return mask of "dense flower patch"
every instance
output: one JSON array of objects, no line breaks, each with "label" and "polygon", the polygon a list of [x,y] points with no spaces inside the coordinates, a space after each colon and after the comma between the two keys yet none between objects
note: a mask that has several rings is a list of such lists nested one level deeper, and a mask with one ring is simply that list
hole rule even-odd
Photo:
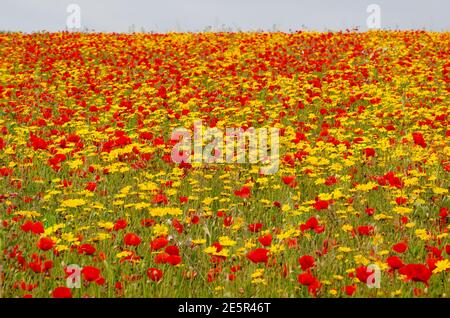
[{"label": "dense flower patch", "polygon": [[[450,282],[449,198],[450,146],[449,114],[450,94],[450,33],[377,31],[364,33],[202,33],[156,34],[0,33],[0,238],[1,250],[0,297],[355,297],[448,297]],[[257,164],[174,163],[171,159],[171,131],[178,126],[190,129],[197,119],[207,127],[278,127],[280,134],[280,167],[276,174],[261,175]]]}]

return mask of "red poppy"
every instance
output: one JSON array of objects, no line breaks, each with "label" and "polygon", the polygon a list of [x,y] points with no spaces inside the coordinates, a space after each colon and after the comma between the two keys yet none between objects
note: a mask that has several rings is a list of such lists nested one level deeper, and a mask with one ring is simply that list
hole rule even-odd
[{"label": "red poppy", "polygon": [[38,248],[44,251],[50,250],[51,249],[55,246],[55,242],[50,238],[48,237],[42,237],[39,241],[37,247],[38,245]]},{"label": "red poppy", "polygon": [[347,285],[349,286],[345,286],[344,289],[345,293],[349,296],[351,296],[356,292],[357,286],[355,285]]},{"label": "red poppy", "polygon": [[124,220],[122,219],[118,219],[120,220],[117,220],[115,224],[113,229],[115,230],[113,231],[116,231],[126,228],[127,224],[128,223]]},{"label": "red poppy", "polygon": [[13,170],[10,168],[3,167],[1,168],[0,169],[0,176],[8,176],[13,174]]},{"label": "red poppy", "polygon": [[184,226],[175,218],[172,219],[172,224],[176,231],[181,234],[183,232]]},{"label": "red poppy", "polygon": [[301,231],[312,230],[317,233],[321,233],[323,232],[325,228],[324,226],[320,226],[318,221],[317,218],[313,217],[312,217],[305,222],[305,223],[300,225],[300,229]]},{"label": "red poppy", "polygon": [[100,270],[95,267],[91,266],[85,266],[81,271],[81,272],[83,275],[84,280],[88,281],[89,282],[95,281],[100,278]]},{"label": "red poppy", "polygon": [[223,225],[227,227],[232,225],[233,223],[233,217],[231,216],[226,216],[224,219],[223,224],[225,224]]},{"label": "red poppy", "polygon": [[130,246],[136,246],[140,245],[141,241],[142,241],[140,237],[137,235],[133,233],[127,233],[124,237],[124,241],[125,245]]},{"label": "red poppy", "polygon": [[268,260],[268,256],[269,250],[262,248],[256,248],[256,249],[251,251],[247,254],[247,258],[254,263],[264,262],[265,264]]},{"label": "red poppy", "polygon": [[151,247],[151,250],[155,251],[163,248],[167,245],[169,241],[164,237],[160,237],[155,239],[150,243]]},{"label": "red poppy", "polygon": [[52,295],[53,298],[72,298],[71,289],[67,287],[58,287],[53,290]]},{"label": "red poppy", "polygon": [[234,191],[234,194],[239,197],[244,198],[248,198],[250,195],[251,191],[250,187],[246,186],[244,186],[239,190]]},{"label": "red poppy", "polygon": [[43,222],[36,222],[32,224],[31,228],[31,232],[33,232],[35,234],[41,234],[45,232],[44,227],[42,223]]},{"label": "red poppy", "polygon": [[421,146],[422,148],[426,148],[427,145],[422,134],[423,133],[417,132],[413,132],[412,134],[413,140],[415,144]]},{"label": "red poppy", "polygon": [[372,157],[376,156],[375,155],[375,150],[372,148],[366,148],[364,151],[365,154],[367,158]]},{"label": "red poppy", "polygon": [[21,228],[24,232],[28,232],[31,231],[33,224],[33,222],[29,220],[27,220],[21,227]]},{"label": "red poppy", "polygon": [[118,290],[122,290],[123,288],[123,284],[119,281],[115,283],[115,289]]},{"label": "red poppy", "polygon": [[390,267],[394,270],[396,270],[402,268],[404,265],[401,259],[397,256],[391,256],[387,258],[387,262],[389,266]]},{"label": "red poppy", "polygon": [[100,286],[104,285],[106,281],[104,277],[99,277],[95,282],[96,284]]},{"label": "red poppy", "polygon": [[168,262],[168,259],[170,255],[168,253],[162,252],[164,253],[160,253],[155,256],[154,261],[157,264],[164,264]]},{"label": "red poppy", "polygon": [[321,286],[321,285],[320,281],[308,272],[297,275],[299,276],[298,277],[298,281],[301,285],[308,286],[308,291],[311,295],[316,296],[318,291]]},{"label": "red poppy", "polygon": [[360,282],[367,283],[367,281],[369,278],[373,273],[373,271],[369,270],[370,269],[365,266],[361,266],[357,268],[356,269],[356,276],[359,280]]},{"label": "red poppy", "polygon": [[86,190],[93,192],[96,190],[97,186],[98,185],[94,182],[88,182],[86,188]]},{"label": "red poppy", "polygon": [[325,185],[330,186],[335,184],[339,181],[338,180],[335,176],[329,176],[325,181]]},{"label": "red poppy", "polygon": [[317,210],[323,210],[328,208],[329,204],[329,202],[324,200],[319,200],[321,199],[317,200],[316,201],[313,205],[313,207]]},{"label": "red poppy", "polygon": [[282,179],[283,183],[285,183],[287,185],[291,184],[295,179],[297,177],[293,176],[283,176]]},{"label": "red poppy", "polygon": [[182,203],[187,203],[188,201],[188,197],[186,196],[180,196],[179,200],[181,204]]},{"label": "red poppy", "polygon": [[263,225],[262,223],[256,223],[254,224],[250,224],[249,223],[248,228],[250,232],[254,232],[254,233],[258,232],[262,229]]},{"label": "red poppy", "polygon": [[192,215],[191,222],[193,224],[198,224],[200,220],[200,217],[198,215],[194,215],[193,217]]},{"label": "red poppy", "polygon": [[78,253],[80,254],[93,255],[95,253],[96,249],[92,245],[88,244],[83,244],[78,247]]},{"label": "red poppy", "polygon": [[306,270],[314,266],[315,266],[315,261],[313,257],[309,255],[304,255],[298,259],[298,261],[302,269],[302,270]]},{"label": "red poppy", "polygon": [[367,236],[372,235],[374,231],[374,227],[372,226],[360,226],[359,225],[358,230],[359,235],[363,236]]},{"label": "red poppy", "polygon": [[158,194],[153,197],[152,203],[159,204],[161,203],[165,205],[168,204],[168,200],[166,196],[163,194]]},{"label": "red poppy", "polygon": [[403,253],[408,249],[408,245],[406,243],[402,242],[395,244],[392,248],[395,252],[399,253]]},{"label": "red poppy", "polygon": [[297,186],[297,182],[295,181],[296,177],[294,176],[286,176],[282,177],[283,184],[284,182],[285,184],[290,186],[291,188],[295,188]]},{"label": "red poppy", "polygon": [[431,272],[425,265],[421,264],[408,264],[403,267],[399,269],[399,273],[403,275],[407,276],[407,280],[417,281],[422,282],[426,285],[428,286],[428,281],[432,274]]},{"label": "red poppy", "polygon": [[156,282],[161,280],[163,276],[163,272],[160,270],[156,268],[149,268],[147,271],[147,275],[149,279]]},{"label": "red poppy", "polygon": [[182,258],[178,255],[169,255],[167,258],[167,262],[174,266],[180,264],[182,262]]},{"label": "red poppy", "polygon": [[47,149],[48,145],[48,143],[43,139],[38,137],[32,133],[30,131],[30,138],[31,146],[32,146],[34,150],[43,149],[43,150]]},{"label": "red poppy", "polygon": [[313,284],[316,280],[316,279],[311,273],[307,272],[298,275],[298,282],[302,285],[308,286],[309,285]]},{"label": "red poppy", "polygon": [[319,223],[317,219],[318,218],[312,217],[308,219],[304,225],[304,229],[306,230],[311,229],[313,229],[318,226]]},{"label": "red poppy", "polygon": [[179,248],[177,246],[173,245],[169,246],[168,245],[165,249],[165,252],[170,255],[179,255]]},{"label": "red poppy", "polygon": [[407,201],[407,199],[403,197],[397,197],[395,200],[398,205],[402,205],[406,203]]},{"label": "red poppy", "polygon": [[258,238],[258,241],[264,246],[270,246],[272,241],[272,236],[269,232],[269,234],[267,234]]}]

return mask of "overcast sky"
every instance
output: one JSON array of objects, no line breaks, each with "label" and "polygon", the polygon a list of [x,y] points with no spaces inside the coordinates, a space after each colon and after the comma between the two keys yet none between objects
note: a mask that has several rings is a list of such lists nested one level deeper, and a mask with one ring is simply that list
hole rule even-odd
[{"label": "overcast sky", "polygon": [[450,31],[450,0],[296,0],[135,0],[1,0],[0,21],[0,30],[29,32],[46,30],[51,31],[65,30],[67,17],[71,14],[66,12],[68,5],[72,3],[78,4],[81,10],[81,27],[96,31],[109,32],[152,31],[156,32],[179,31],[202,31],[210,27],[214,30],[222,30],[227,27],[234,30],[251,31],[262,29],[286,31],[293,30],[344,30],[348,28],[358,27],[362,31],[367,30],[366,20],[369,15],[366,11],[368,4],[379,4],[381,11],[381,28],[394,29],[422,29],[440,31]]}]

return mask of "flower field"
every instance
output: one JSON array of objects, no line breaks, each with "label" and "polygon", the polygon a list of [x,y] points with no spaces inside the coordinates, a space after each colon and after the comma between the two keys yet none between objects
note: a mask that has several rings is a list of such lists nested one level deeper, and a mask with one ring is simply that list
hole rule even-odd
[{"label": "flower field", "polygon": [[[450,151],[449,109],[450,101],[450,32],[372,31],[368,32],[228,33],[112,34],[100,33],[0,33],[0,297],[433,297],[449,297],[450,288],[450,202],[449,195]],[[272,174],[260,174],[260,164],[173,162],[171,132],[177,127],[192,128],[194,121],[201,121],[205,127],[279,128],[279,170]]]}]

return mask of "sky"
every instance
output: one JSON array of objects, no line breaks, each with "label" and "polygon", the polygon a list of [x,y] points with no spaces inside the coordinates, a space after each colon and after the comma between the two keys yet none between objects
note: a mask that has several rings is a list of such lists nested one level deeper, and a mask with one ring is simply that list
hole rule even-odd
[{"label": "sky", "polygon": [[67,29],[66,19],[74,12],[67,12],[68,4],[77,4],[80,9],[81,30],[91,30],[99,32],[127,32],[140,31],[161,33],[174,31],[179,32],[218,31],[230,30],[235,31],[255,31],[260,30],[289,32],[298,30],[335,31],[355,28],[364,31],[368,29],[367,18],[372,14],[366,10],[370,4],[377,4],[380,9],[380,29],[422,29],[436,31],[450,31],[450,0],[295,0],[124,0],[2,0],[0,6],[0,30],[28,32],[47,31],[53,32]]}]

